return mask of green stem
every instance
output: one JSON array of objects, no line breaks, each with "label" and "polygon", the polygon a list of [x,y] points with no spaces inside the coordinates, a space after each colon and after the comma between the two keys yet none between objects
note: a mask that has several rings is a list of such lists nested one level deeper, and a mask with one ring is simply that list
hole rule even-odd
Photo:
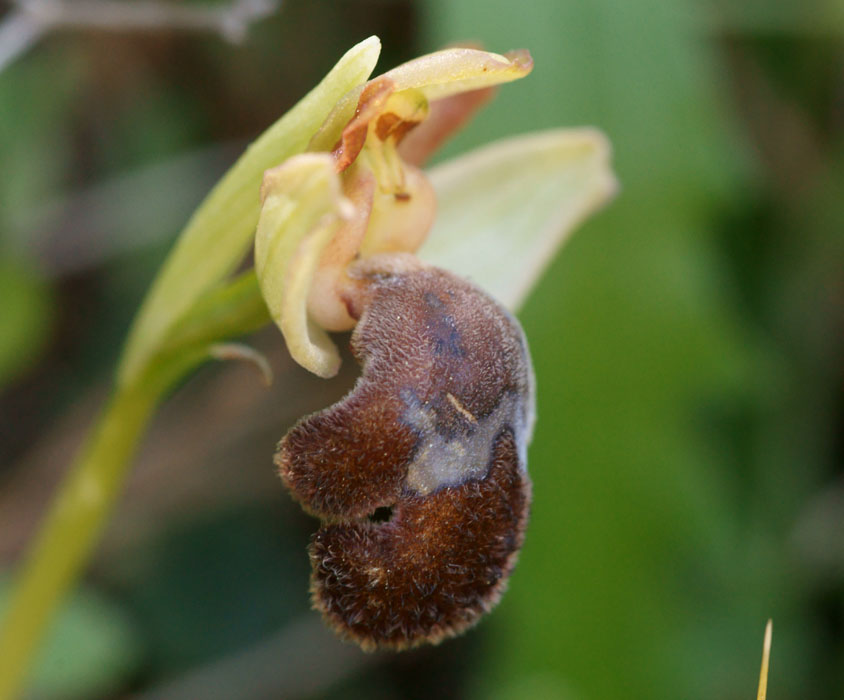
[{"label": "green stem", "polygon": [[63,595],[79,575],[120,492],[133,454],[157,403],[167,389],[207,357],[210,343],[257,328],[269,320],[253,271],[225,285],[224,279],[236,268],[250,244],[260,212],[258,193],[264,171],[303,151],[313,135],[342,97],[369,77],[380,51],[380,42],[374,36],[349,50],[323,81],[254,143],[208,196],[189,223],[153,285],[135,321],[118,370],[118,388],[102,414],[99,423],[61,487],[21,571],[0,632],[0,700],[9,700],[21,690],[43,633]]},{"label": "green stem", "polygon": [[207,358],[209,347],[220,340],[256,330],[269,322],[268,312],[262,299],[254,272],[250,270],[231,282],[209,291],[195,303],[190,312],[170,329],[167,340],[150,359],[149,365],[130,384],[119,384],[72,469],[65,479],[22,568],[0,632],[0,700],[12,699],[21,689],[44,631],[67,589],[73,584],[89,557],[110,512],[120,493],[137,444],[159,401],[169,389]]},{"label": "green stem", "polygon": [[138,382],[131,387],[118,388],[105,408],[98,424],[64,482],[21,572],[0,633],[0,700],[11,700],[21,691],[44,629],[68,588],[79,574],[94,546],[104,523],[122,489],[128,466],[141,436],[165,387],[158,383]]}]

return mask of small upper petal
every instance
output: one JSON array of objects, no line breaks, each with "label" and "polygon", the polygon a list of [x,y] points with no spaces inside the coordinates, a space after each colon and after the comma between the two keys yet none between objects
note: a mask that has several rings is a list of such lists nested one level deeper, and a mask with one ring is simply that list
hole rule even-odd
[{"label": "small upper petal", "polygon": [[367,92],[372,84],[391,85],[393,94],[408,90],[418,90],[429,102],[443,99],[460,93],[478,90],[519,79],[530,73],[533,67],[533,61],[528,50],[518,50],[502,55],[470,48],[450,48],[423,56],[400,65],[366,84],[350,90],[338,103],[311,141],[309,150],[322,151],[333,150],[347,125],[361,113],[363,106],[369,102]]},{"label": "small upper petal", "polygon": [[445,98],[452,95],[512,81],[526,76],[533,69],[533,61],[528,50],[519,50],[503,55],[467,48],[451,48],[428,54],[403,64],[385,73],[384,77],[391,79],[395,84],[397,91],[411,88],[420,90],[431,101]]}]

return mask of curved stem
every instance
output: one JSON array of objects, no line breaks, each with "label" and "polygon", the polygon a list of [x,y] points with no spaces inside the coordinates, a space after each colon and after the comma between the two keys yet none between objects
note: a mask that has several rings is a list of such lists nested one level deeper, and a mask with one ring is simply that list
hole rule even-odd
[{"label": "curved stem", "polygon": [[254,331],[269,322],[268,312],[261,297],[254,271],[249,271],[229,283],[206,293],[170,332],[168,340],[134,381],[124,385],[119,382],[98,423],[65,479],[22,568],[0,631],[0,700],[12,699],[21,688],[45,630],[64,594],[80,574],[120,493],[136,447],[159,401],[171,387],[209,356],[209,348],[222,339]]},{"label": "curved stem", "polygon": [[165,387],[154,384],[138,382],[134,386],[118,388],[102,412],[99,422],[65,480],[47,516],[27,559],[22,568],[0,632],[0,700],[12,699],[20,692],[45,627],[66,591],[84,566],[111,509],[121,492],[129,464],[138,442]]},{"label": "curved stem", "polygon": [[[263,171],[304,150],[310,138],[344,94],[369,78],[380,51],[380,42],[373,36],[349,50],[324,80],[255,142],[224,177],[193,216],[150,291],[134,323],[118,371],[118,385],[97,426],[62,485],[20,573],[0,631],[0,700],[9,700],[21,690],[44,630],[66,591],[79,575],[123,486],[132,455],[159,399],[168,388],[208,357],[210,347],[222,339],[256,329],[269,321],[254,272],[245,274],[228,284],[224,283],[248,250],[259,214],[257,195]],[[251,2],[251,6],[270,6],[265,2]]]}]

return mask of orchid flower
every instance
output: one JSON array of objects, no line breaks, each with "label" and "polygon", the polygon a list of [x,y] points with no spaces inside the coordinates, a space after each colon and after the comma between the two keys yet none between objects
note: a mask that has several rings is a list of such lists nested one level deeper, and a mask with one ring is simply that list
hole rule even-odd
[{"label": "orchid flower", "polygon": [[[275,460],[290,494],[323,523],[310,546],[312,604],[338,634],[368,650],[436,644],[471,627],[500,600],[523,542],[532,495],[526,457],[535,415],[535,382],[526,340],[516,319],[481,287],[414,257],[436,222],[437,190],[418,165],[488,97],[492,86],[528,75],[533,63],[526,50],[502,56],[473,49],[449,49],[408,62],[347,92],[338,102],[301,152],[264,174],[255,246],[255,267],[263,296],[293,358],[308,370],[327,378],[337,373],[341,359],[327,332],[354,329],[350,345],[363,370],[353,390],[337,404],[301,420],[281,441]],[[597,132],[555,133],[524,139],[475,155],[473,168],[485,167],[488,174],[444,168],[438,176],[450,191],[487,196],[451,216],[476,232],[463,254],[473,260],[489,244],[474,219],[500,231],[484,210],[496,212],[495,199],[521,210],[532,198],[516,184],[515,173],[544,197],[564,197],[547,164],[589,162],[588,186],[553,223],[558,231],[604,199],[614,185],[606,165],[607,147]],[[522,262],[519,252],[531,238],[518,224],[501,215],[515,244],[502,248],[507,263]],[[509,269],[508,301],[517,303],[526,286],[517,264]],[[528,153],[539,181],[517,166]],[[444,248],[453,250],[463,236],[455,231]]]}]

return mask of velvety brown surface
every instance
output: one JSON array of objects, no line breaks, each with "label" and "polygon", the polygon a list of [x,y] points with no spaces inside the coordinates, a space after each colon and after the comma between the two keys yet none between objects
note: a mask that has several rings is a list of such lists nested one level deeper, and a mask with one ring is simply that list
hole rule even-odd
[{"label": "velvety brown surface", "polygon": [[313,567],[312,592],[314,605],[341,636],[354,640],[367,651],[382,647],[401,649],[425,642],[436,643],[471,626],[498,601],[522,544],[530,499],[530,483],[524,471],[513,468],[517,458],[512,432],[504,431],[497,441],[492,469],[485,479],[444,488],[427,497],[405,494],[396,504],[391,521],[382,523],[358,522],[325,526],[314,536],[309,550]]},{"label": "velvety brown surface", "polygon": [[[283,480],[306,509],[328,522],[316,535],[311,546],[314,603],[338,631],[369,649],[384,646],[402,648],[426,641],[436,642],[468,627],[497,601],[522,541],[529,503],[530,486],[524,461],[533,418],[533,380],[526,345],[517,322],[484,292],[451,274],[431,267],[369,276],[369,301],[352,338],[353,351],[364,367],[355,389],[341,402],[298,423],[282,441],[276,458]],[[388,522],[373,523],[368,516],[385,506],[393,509]]]}]

